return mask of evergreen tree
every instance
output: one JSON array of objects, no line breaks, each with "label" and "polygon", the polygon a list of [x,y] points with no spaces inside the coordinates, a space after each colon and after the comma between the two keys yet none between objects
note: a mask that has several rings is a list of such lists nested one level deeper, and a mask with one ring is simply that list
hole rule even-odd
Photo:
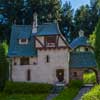
[{"label": "evergreen tree", "polygon": [[[50,22],[55,20],[59,20],[60,18],[61,3],[59,0],[32,0],[28,1],[28,4],[30,8],[29,9],[28,13],[27,13],[30,18],[31,18],[30,22],[32,22],[32,17],[34,12],[37,12],[38,14],[38,22],[41,23],[46,22]],[[30,12],[32,13],[29,13]]]},{"label": "evergreen tree", "polygon": [[7,47],[5,43],[1,44],[0,45],[0,88],[3,88],[4,85],[6,80],[7,80],[9,75],[8,76],[9,66],[8,68],[9,65],[7,59],[7,55],[6,57],[7,54],[6,49],[7,51]]},{"label": "evergreen tree", "polygon": [[78,9],[76,10],[74,19],[75,25],[75,32],[77,32],[77,34],[80,29],[81,29],[84,31],[85,35],[85,36],[89,37],[90,34],[92,34],[98,21],[98,11],[96,7],[96,2],[90,6],[86,5],[87,6],[82,6]]},{"label": "evergreen tree", "polygon": [[80,29],[84,31],[85,35],[87,35],[88,36],[90,32],[91,34],[90,29],[91,31],[91,26],[90,13],[90,9],[88,5],[84,6],[82,6],[78,9],[76,10],[74,19],[75,29],[76,34],[74,35],[78,35],[78,32]]},{"label": "evergreen tree", "polygon": [[100,19],[96,28],[96,37],[95,46],[95,50],[96,58],[99,69],[100,69]]},{"label": "evergreen tree", "polygon": [[69,41],[73,38],[71,38],[71,34],[69,33],[72,33],[74,28],[73,25],[73,10],[71,5],[70,2],[66,1],[62,8],[61,20],[60,24],[61,30],[64,35],[69,42],[71,42]]}]

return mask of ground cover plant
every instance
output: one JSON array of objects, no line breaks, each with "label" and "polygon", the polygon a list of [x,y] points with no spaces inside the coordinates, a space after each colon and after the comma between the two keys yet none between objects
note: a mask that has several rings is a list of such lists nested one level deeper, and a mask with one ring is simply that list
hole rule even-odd
[{"label": "ground cover plant", "polygon": [[76,81],[71,81],[69,86],[64,89],[58,96],[53,99],[54,100],[74,100],[72,99],[76,96],[82,85],[82,82],[78,80],[74,80]]},{"label": "ground cover plant", "polygon": [[93,88],[87,93],[82,96],[82,100],[100,100],[100,85],[97,85]]}]

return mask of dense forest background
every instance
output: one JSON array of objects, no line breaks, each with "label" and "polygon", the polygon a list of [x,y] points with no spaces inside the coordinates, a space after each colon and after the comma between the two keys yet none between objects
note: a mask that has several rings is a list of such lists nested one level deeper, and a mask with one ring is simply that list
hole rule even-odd
[{"label": "dense forest background", "polygon": [[26,25],[32,24],[33,18],[33,13],[36,12],[37,12],[38,16],[38,23],[41,24],[45,22],[52,22],[56,20],[58,21],[61,31],[68,41],[71,42],[78,34],[78,32],[80,29],[84,31],[85,35],[85,36],[89,37],[93,32],[98,21],[99,17],[98,2],[98,0],[94,0],[94,2],[91,2],[90,5],[86,5],[82,6],[75,11],[72,8],[71,3],[67,1],[62,6],[62,4],[61,0],[0,0],[0,40],[1,42],[5,40],[9,43],[10,38],[11,28],[12,24],[16,23],[17,24],[28,24]]}]

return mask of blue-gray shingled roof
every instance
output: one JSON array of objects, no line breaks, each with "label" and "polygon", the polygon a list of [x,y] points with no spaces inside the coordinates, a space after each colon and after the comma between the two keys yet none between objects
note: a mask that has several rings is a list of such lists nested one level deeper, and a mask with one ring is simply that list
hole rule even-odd
[{"label": "blue-gray shingled roof", "polygon": [[70,57],[70,68],[87,68],[96,67],[96,62],[94,54],[91,52],[71,52]]},{"label": "blue-gray shingled roof", "polygon": [[89,46],[89,44],[87,42],[87,38],[83,36],[84,37],[79,37],[73,40],[71,44],[70,45],[70,46],[72,49],[76,48],[80,46]]},{"label": "blue-gray shingled roof", "polygon": [[33,32],[33,35],[43,36],[48,35],[54,35],[61,34],[59,30],[59,28],[57,24],[58,23],[45,23],[41,25],[38,25],[37,29],[37,33],[34,34]]},{"label": "blue-gray shingled roof", "polygon": [[[11,37],[10,41],[10,45],[9,49],[8,54],[9,57],[20,56],[36,56],[37,55],[36,50],[34,47],[34,41],[33,37],[30,37],[32,29],[32,26],[30,25],[13,25],[12,28]],[[29,39],[29,43],[26,45],[20,45],[18,41],[19,35],[21,39],[22,38],[28,38]]]},{"label": "blue-gray shingled roof", "polygon": [[[10,43],[9,52],[8,50],[8,55],[9,57],[20,56],[36,56],[37,54],[37,52],[34,46],[34,41],[33,36],[36,35],[42,36],[47,35],[53,35],[60,34],[60,31],[59,31],[57,23],[45,23],[47,24],[38,25],[37,29],[37,33],[35,34],[32,33],[32,25],[13,25],[12,28]],[[29,43],[26,45],[20,45],[18,41],[18,39],[22,39],[24,38],[29,39]]]}]

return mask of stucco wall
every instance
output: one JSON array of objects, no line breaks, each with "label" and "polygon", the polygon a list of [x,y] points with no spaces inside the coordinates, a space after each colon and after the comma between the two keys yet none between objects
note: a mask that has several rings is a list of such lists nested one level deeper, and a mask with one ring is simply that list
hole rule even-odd
[{"label": "stucco wall", "polygon": [[[69,59],[69,53],[67,49],[55,49],[57,50],[52,49],[50,50],[38,50],[38,59],[34,58],[32,59],[31,57],[31,65],[21,66],[19,62],[20,62],[20,58],[17,58],[17,61],[18,65],[14,66],[13,64],[12,71],[12,77],[13,81],[27,81],[27,70],[30,69],[31,69],[31,81],[29,82],[38,82],[49,83],[53,84],[57,81],[56,74],[56,70],[59,69],[64,69],[64,78],[67,84],[69,81],[69,61],[68,63]],[[50,62],[48,63],[46,62],[46,58],[47,54],[50,58]],[[39,62],[35,65],[33,63],[34,59],[35,60]]]}]

